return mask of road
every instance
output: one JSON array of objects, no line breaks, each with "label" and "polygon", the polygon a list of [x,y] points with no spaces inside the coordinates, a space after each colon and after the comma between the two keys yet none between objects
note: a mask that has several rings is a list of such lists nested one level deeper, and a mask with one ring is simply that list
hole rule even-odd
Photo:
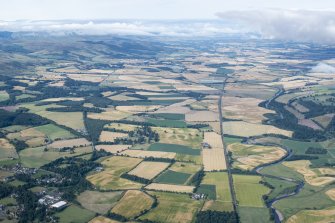
[{"label": "road", "polygon": [[223,83],[223,87],[221,91],[220,92],[220,96],[218,102],[219,117],[220,123],[220,129],[221,139],[223,144],[223,148],[226,162],[228,176],[230,191],[232,199],[233,209],[237,216],[237,208],[238,204],[237,202],[236,195],[234,187],[233,178],[231,170],[230,159],[229,157],[227,148],[224,141],[224,133],[222,119],[223,121],[222,108],[222,99],[224,92],[225,85],[228,78],[226,78]]}]

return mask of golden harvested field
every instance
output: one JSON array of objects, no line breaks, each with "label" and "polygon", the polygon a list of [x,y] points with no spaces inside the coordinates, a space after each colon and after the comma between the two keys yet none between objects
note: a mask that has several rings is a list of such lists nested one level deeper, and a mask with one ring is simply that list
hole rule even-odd
[{"label": "golden harvested field", "polygon": [[232,152],[234,161],[233,166],[244,170],[251,170],[256,167],[262,164],[269,163],[278,160],[283,157],[286,153],[287,152],[283,149],[279,147],[269,146],[249,145],[238,143],[235,143],[228,145],[228,150]]},{"label": "golden harvested field", "polygon": [[91,142],[84,138],[78,138],[76,139],[61,140],[55,141],[54,142],[48,145],[48,147],[60,149],[60,148],[69,147],[79,147],[91,145]]},{"label": "golden harvested field", "polygon": [[329,125],[333,118],[334,118],[335,114],[327,114],[325,115],[324,115],[313,118],[312,119],[322,126],[324,128],[325,128]]},{"label": "golden harvested field", "polygon": [[164,107],[161,108],[154,112],[155,113],[173,113],[186,114],[190,112],[191,110],[186,106],[188,105],[195,102],[197,100],[193,99],[188,99],[186,100],[181,102],[175,103],[171,105]]},{"label": "golden harvested field", "polygon": [[45,102],[53,102],[68,101],[82,101],[85,99],[81,97],[61,97],[59,98],[50,98],[42,100],[40,101]]},{"label": "golden harvested field", "polygon": [[[249,123],[241,121],[226,121],[228,122],[223,122],[223,127],[225,134],[226,134],[245,137],[256,136],[266,134],[277,134],[286,136],[291,137],[293,132],[289,131],[283,130],[273,126],[269,125],[257,124]],[[215,131],[219,132],[219,123],[217,122],[210,122],[209,124],[212,126]]]},{"label": "golden harvested field", "polygon": [[139,188],[143,185],[120,177],[124,173],[129,171],[139,164],[143,160],[136,158],[125,157],[119,156],[113,156],[108,158],[107,158],[101,162],[104,168],[102,172],[95,173],[86,177],[88,181],[89,181],[93,184],[100,189],[105,190],[118,190],[135,189]]},{"label": "golden harvested field", "polygon": [[128,173],[128,174],[137,176],[143,178],[151,180],[164,170],[170,165],[169,163],[161,162],[155,162],[143,161],[135,168],[129,172]]},{"label": "golden harvested field", "polygon": [[215,112],[211,111],[192,111],[188,113],[187,113],[185,117],[185,120],[188,122],[210,122],[219,121],[219,114]]},{"label": "golden harvested field", "polygon": [[194,200],[189,197],[189,195],[184,194],[180,194],[160,192],[148,192],[152,195],[157,197],[158,201],[158,206],[139,218],[142,220],[148,219],[154,222],[175,223],[190,223],[194,221],[196,212],[200,210],[202,205],[203,201]]},{"label": "golden harvested field", "polygon": [[124,112],[135,113],[148,112],[152,112],[157,110],[163,106],[157,105],[150,105],[146,106],[138,105],[134,105],[132,106],[118,106],[117,105],[116,110]]},{"label": "golden harvested field", "polygon": [[116,110],[113,108],[106,108],[104,112],[100,113],[88,113],[88,118],[95,119],[106,120],[111,121],[120,120],[125,118],[131,115],[130,113],[120,111]]},{"label": "golden harvested field", "polygon": [[166,152],[154,151],[136,150],[129,150],[131,149],[127,150],[120,153],[126,155],[133,157],[145,158],[146,157],[163,158],[167,158],[172,159],[176,157],[176,153],[172,152]]},{"label": "golden harvested field", "polygon": [[173,142],[174,144],[178,144],[182,145],[189,146],[192,148],[199,148],[200,145],[202,141],[202,132],[196,129],[186,128],[177,128],[157,127],[152,127],[152,130],[156,131],[159,134],[161,143],[169,143]]},{"label": "golden harvested field", "polygon": [[202,151],[202,156],[204,168],[205,171],[221,170],[225,170],[226,168],[226,162],[223,147],[222,140],[220,135],[214,132],[205,132],[204,135],[204,142],[209,144],[212,148],[203,148]]},{"label": "golden harvested field", "polygon": [[99,138],[99,141],[104,142],[114,142],[115,139],[120,138],[124,138],[128,136],[128,134],[124,133],[114,132],[106,131],[102,131]]},{"label": "golden harvested field", "polygon": [[21,131],[20,132],[10,133],[7,136],[7,138],[11,139],[15,139],[25,141],[29,146],[30,147],[37,147],[45,144],[45,134],[39,131],[34,128],[29,128]]},{"label": "golden harvested field", "polygon": [[103,216],[100,216],[96,217],[89,221],[89,223],[120,223],[119,221],[113,220]]},{"label": "golden harvested field", "polygon": [[68,77],[74,80],[86,81],[96,83],[102,82],[106,77],[107,79],[107,75],[103,75],[99,74],[100,75],[94,74],[85,74],[79,73],[77,74],[67,74]]},{"label": "golden harvested field", "polygon": [[121,130],[130,131],[136,130],[134,129],[140,126],[136,125],[127,124],[119,123],[110,123],[112,124],[108,124],[103,127],[106,128]]},{"label": "golden harvested field", "polygon": [[274,111],[263,108],[258,106],[258,104],[262,102],[263,100],[258,99],[254,98],[250,98],[232,97],[227,96],[222,98],[222,107],[223,115],[225,118],[232,119],[241,120],[252,123],[262,123],[262,121],[266,119],[263,114],[270,113],[274,113]]},{"label": "golden harvested field", "polygon": [[303,210],[292,216],[285,222],[287,223],[330,223],[335,221],[335,207],[330,207],[330,208],[319,210]]},{"label": "golden harvested field", "polygon": [[18,156],[16,152],[15,147],[11,144],[10,144],[8,140],[3,138],[0,138],[0,160],[5,160],[9,158],[18,158]]},{"label": "golden harvested field", "polygon": [[98,145],[94,147],[98,150],[104,150],[108,152],[110,152],[114,154],[115,153],[119,153],[128,149],[132,146],[130,145],[125,145],[122,144],[118,145]]},{"label": "golden harvested field", "polygon": [[128,190],[117,204],[112,208],[111,212],[124,216],[128,218],[133,218],[139,215],[144,211],[150,209],[154,201],[152,197],[145,193],[141,191],[135,190]]},{"label": "golden harvested field", "polygon": [[145,187],[145,189],[150,190],[162,191],[173,192],[188,193],[192,193],[194,189],[194,186],[175,185],[171,184],[165,184],[155,183],[151,183]]},{"label": "golden harvested field", "polygon": [[193,174],[200,170],[201,168],[201,166],[193,163],[183,162],[176,162],[168,169],[172,171],[186,173]]},{"label": "golden harvested field", "polygon": [[331,168],[310,168],[311,162],[307,160],[297,160],[299,161],[295,161],[283,162],[284,165],[294,170],[303,175],[306,182],[313,186],[324,186],[333,182],[335,182],[335,177],[331,176],[326,176],[326,174],[333,175],[335,175],[335,170]]},{"label": "golden harvested field", "polygon": [[328,195],[331,199],[335,201],[335,188],[333,188],[331,189],[327,191],[326,190],[326,195]]},{"label": "golden harvested field", "polygon": [[[128,96],[125,94],[119,94],[117,95],[116,95],[108,97],[109,99],[119,101],[124,101],[135,100],[139,100],[139,98]],[[106,96],[108,96],[107,94]]]}]

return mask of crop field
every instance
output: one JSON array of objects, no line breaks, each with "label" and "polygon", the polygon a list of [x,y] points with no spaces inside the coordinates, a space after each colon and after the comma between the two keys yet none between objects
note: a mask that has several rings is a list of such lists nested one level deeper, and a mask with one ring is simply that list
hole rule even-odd
[{"label": "crop field", "polygon": [[[292,132],[280,129],[276,127],[269,125],[257,124],[249,123],[241,121],[226,121],[228,122],[223,122],[223,129],[225,129],[225,134],[239,136],[245,137],[256,136],[266,134],[277,134],[286,136],[290,137],[292,136]],[[215,122],[214,123],[210,123],[210,124],[215,130],[219,129],[219,123]]]},{"label": "crop field", "polygon": [[112,124],[108,124],[104,126],[104,128],[113,129],[120,130],[129,131],[133,131],[138,127],[140,126],[136,125],[127,124],[119,123],[110,123]]},{"label": "crop field", "polygon": [[47,108],[53,108],[62,107],[62,106],[51,104],[49,105],[37,106],[34,104],[23,104],[19,106],[21,106],[29,109],[31,112],[53,121],[60,125],[62,125],[71,128],[75,130],[80,130],[84,129],[83,114],[80,112],[58,112],[46,111]]},{"label": "crop field", "polygon": [[68,152],[60,152],[57,150],[47,149],[49,150],[45,151],[45,147],[43,146],[44,147],[28,148],[20,151],[19,153],[21,160],[22,164],[27,167],[33,168],[37,168],[50,162],[62,157],[68,157],[77,156],[81,154],[88,153],[92,152],[92,148],[90,146],[88,147],[76,148],[74,153]]},{"label": "crop field", "polygon": [[167,158],[172,159],[176,157],[176,153],[172,152],[167,152],[153,151],[137,150],[133,150],[129,149],[120,153],[120,154],[127,155],[131,157],[146,158],[146,157],[163,158]]},{"label": "crop field", "polygon": [[118,145],[98,145],[94,147],[98,150],[104,150],[108,152],[110,152],[114,154],[115,153],[119,153],[128,149],[132,146],[130,145],[125,145],[122,144]]},{"label": "crop field", "polygon": [[266,119],[263,114],[270,113],[275,113],[271,110],[269,110],[258,106],[258,104],[263,101],[262,100],[255,98],[251,98],[231,97],[223,97],[222,102],[223,116],[228,119],[232,119],[241,120],[252,123],[262,123],[262,121]]},{"label": "crop field", "polygon": [[317,122],[319,124],[324,128],[327,128],[332,120],[334,118],[335,114],[325,114],[327,115],[318,116],[312,119],[313,120]]},{"label": "crop field", "polygon": [[101,113],[88,113],[88,118],[95,119],[106,120],[111,121],[120,120],[125,118],[131,115],[130,113],[125,112],[117,110],[116,110],[113,108],[107,108],[106,110]]},{"label": "crop field", "polygon": [[103,131],[102,131],[99,138],[99,141],[104,142],[114,142],[115,140],[115,139],[119,138],[123,138],[128,137],[128,134],[124,133],[117,132]]},{"label": "crop field", "polygon": [[55,125],[51,124],[47,124],[47,125],[40,126],[33,128],[45,134],[48,138],[52,140],[61,139],[68,139],[76,137],[71,133],[70,132]]},{"label": "crop field", "polygon": [[60,222],[69,223],[76,223],[89,222],[95,215],[95,213],[88,210],[82,208],[74,204],[71,204],[71,205],[60,212],[59,212],[54,215],[58,217]]},{"label": "crop field", "polygon": [[158,201],[158,206],[139,218],[142,220],[148,219],[148,220],[157,222],[176,223],[189,223],[193,221],[195,216],[195,213],[200,210],[202,205],[203,201],[192,200],[188,195],[176,194],[160,192],[150,192],[150,194],[157,197]]},{"label": "crop field", "polygon": [[188,122],[210,122],[219,121],[219,114],[215,112],[211,111],[192,111],[188,113],[187,113],[185,117],[185,120]]},{"label": "crop field", "polygon": [[311,165],[310,161],[304,160],[300,160],[296,161],[284,162],[283,164],[288,167],[294,170],[303,175],[307,183],[314,186],[322,186],[335,182],[335,177],[333,177],[335,174],[335,170],[332,168],[311,168],[310,165]]},{"label": "crop field", "polygon": [[88,146],[92,143],[87,140],[88,139],[82,138],[75,138],[77,139],[73,139],[61,140],[55,141],[52,143],[48,145],[48,147],[53,148],[59,149],[67,147],[81,147]]},{"label": "crop field", "polygon": [[222,140],[220,135],[214,132],[205,132],[204,135],[204,143],[208,143],[211,147],[212,148],[203,148],[202,151],[202,157],[205,171],[221,170],[225,170],[227,168],[226,165],[225,157],[223,147]]},{"label": "crop field", "polygon": [[266,223],[271,222],[270,217],[269,211],[267,208],[259,207],[248,207],[240,206],[238,209],[239,217],[240,215],[241,222],[256,223]]},{"label": "crop field", "polygon": [[149,112],[153,112],[162,107],[161,105],[135,105],[131,106],[118,106],[117,105],[116,110],[129,113],[134,113]]},{"label": "crop field", "polygon": [[88,191],[86,191],[82,193],[77,197],[77,201],[86,209],[102,214],[106,214],[117,202],[121,197],[122,193],[121,191],[109,192]]},{"label": "crop field", "polygon": [[181,172],[177,172],[170,170],[168,170],[164,172],[155,179],[155,182],[159,183],[172,184],[182,184],[180,185],[186,184],[186,183],[191,176],[192,174],[185,173]]},{"label": "crop field", "polygon": [[113,220],[109,218],[103,216],[99,216],[97,217],[96,217],[89,221],[88,223],[119,223],[119,221]]},{"label": "crop field", "polygon": [[172,120],[160,119],[150,118],[146,118],[146,122],[147,122],[156,126],[164,127],[181,128],[186,128],[187,126],[187,125],[184,121],[178,120]]},{"label": "crop field", "polygon": [[154,183],[153,183],[151,183],[145,187],[145,189],[150,190],[161,191],[170,192],[187,193],[192,193],[194,189],[194,186],[177,185],[173,184]]},{"label": "crop field", "polygon": [[333,188],[331,189],[327,191],[326,190],[326,195],[330,197],[329,198],[335,201],[335,188]]},{"label": "crop field", "polygon": [[193,149],[189,147],[181,145],[174,144],[160,143],[155,143],[151,145],[150,145],[148,149],[148,151],[154,151],[171,152],[183,154],[190,155],[200,155],[200,149]]},{"label": "crop field", "polygon": [[234,185],[239,206],[256,207],[264,207],[265,205],[263,199],[262,201],[262,196],[269,193],[270,191],[271,190],[258,182],[261,181],[261,177],[257,176],[247,175],[234,175],[233,177],[234,181]]},{"label": "crop field", "polygon": [[128,173],[128,174],[133,175],[147,179],[151,180],[164,170],[170,165],[169,163],[159,162],[153,162],[143,161],[135,168],[129,172]]},{"label": "crop field", "polygon": [[193,163],[187,162],[175,162],[169,169],[169,170],[177,172],[187,173],[189,174],[193,174],[200,170],[201,168],[201,166]]},{"label": "crop field", "polygon": [[152,130],[156,131],[159,134],[161,143],[172,143],[187,146],[194,148],[199,148],[202,141],[202,134],[199,130],[195,129],[185,128],[172,128],[156,127],[152,127]]},{"label": "crop field", "polygon": [[6,160],[10,158],[18,158],[18,154],[17,154],[14,146],[7,141],[9,140],[2,138],[0,138],[0,160]]},{"label": "crop field", "polygon": [[332,207],[328,208],[320,210],[305,210],[301,211],[294,215],[289,218],[286,222],[289,223],[306,223],[325,222],[334,222],[335,220],[335,207]]},{"label": "crop field", "polygon": [[23,141],[31,147],[35,147],[40,146],[45,144],[45,134],[39,131],[34,128],[29,128],[21,131],[20,132],[10,133],[7,136],[7,138],[12,139],[22,140]]},{"label": "crop field", "polygon": [[239,143],[236,143],[228,145],[228,150],[232,152],[234,161],[233,166],[233,167],[238,168],[245,170],[251,170],[256,167],[262,164],[269,163],[278,160],[285,155],[286,151],[282,149],[279,147],[268,146],[248,145]]},{"label": "crop field", "polygon": [[96,173],[87,176],[87,180],[88,180],[97,187],[102,190],[116,190],[135,189],[139,188],[143,185],[126,179],[121,178],[121,175],[129,171],[139,164],[142,160],[137,158],[133,158],[117,156],[113,156],[105,159],[101,163],[105,169],[103,171]]},{"label": "crop field", "polygon": [[124,216],[128,218],[133,218],[139,215],[144,211],[150,209],[153,203],[154,202],[152,197],[151,197],[147,194],[141,191],[135,190],[128,190],[123,196],[119,202],[112,208],[111,212]]}]

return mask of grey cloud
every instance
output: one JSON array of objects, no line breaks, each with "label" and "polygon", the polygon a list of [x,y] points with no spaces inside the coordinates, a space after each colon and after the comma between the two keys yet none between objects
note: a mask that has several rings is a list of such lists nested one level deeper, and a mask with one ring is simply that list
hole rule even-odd
[{"label": "grey cloud", "polygon": [[259,34],[264,38],[275,39],[315,42],[328,43],[335,43],[335,11],[322,11],[300,10],[267,9],[267,10],[232,11],[216,13],[222,19],[238,22],[244,25],[242,32],[255,32]]}]

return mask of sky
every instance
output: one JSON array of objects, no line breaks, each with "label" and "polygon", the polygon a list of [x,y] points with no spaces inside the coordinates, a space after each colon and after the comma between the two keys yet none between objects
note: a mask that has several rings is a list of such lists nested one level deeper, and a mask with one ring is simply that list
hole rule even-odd
[{"label": "sky", "polygon": [[235,0],[231,1],[225,0],[0,0],[0,20],[44,20],[67,19],[213,19],[217,18],[216,13],[225,11],[236,10],[263,9],[269,8],[292,9],[317,10],[335,10],[335,4],[334,0],[251,0]]},{"label": "sky", "polygon": [[[0,0],[0,30],[17,31],[45,31],[55,34],[62,34],[72,32],[79,34],[93,34],[97,35],[112,34],[187,36],[199,36],[233,34],[240,33],[244,34],[249,33],[262,38],[307,41],[327,43],[335,43],[335,0],[234,0],[230,1],[226,0],[9,0]],[[193,20],[186,24],[179,20]],[[173,20],[174,22],[161,22],[161,20]]]}]

